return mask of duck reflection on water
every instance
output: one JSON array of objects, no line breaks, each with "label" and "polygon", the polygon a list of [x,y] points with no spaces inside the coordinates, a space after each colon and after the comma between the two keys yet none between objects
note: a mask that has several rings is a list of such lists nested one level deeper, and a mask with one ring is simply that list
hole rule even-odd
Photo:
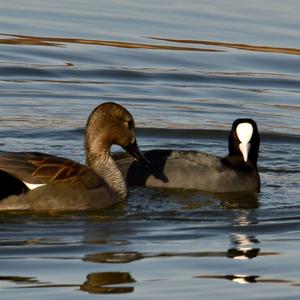
[{"label": "duck reflection on water", "polygon": [[87,280],[80,286],[80,290],[85,291],[89,293],[96,294],[113,294],[130,293],[134,291],[134,287],[130,286],[112,286],[115,285],[129,283],[134,283],[135,281],[129,272],[97,272],[95,273],[91,273],[87,275]]}]

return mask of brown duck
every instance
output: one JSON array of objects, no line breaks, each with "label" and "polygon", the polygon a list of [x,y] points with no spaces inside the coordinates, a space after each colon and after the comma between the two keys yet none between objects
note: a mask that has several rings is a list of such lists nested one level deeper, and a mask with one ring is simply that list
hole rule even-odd
[{"label": "brown duck", "polygon": [[86,165],[82,165],[72,160],[43,153],[29,152],[0,152],[0,210],[66,211],[91,210],[104,208],[121,201],[126,200],[128,193],[126,184],[121,173],[110,154],[110,149],[113,144],[119,145],[136,158],[144,163],[148,163],[139,150],[136,142],[134,121],[132,115],[123,107],[115,103],[103,103],[94,109],[87,121],[85,132]]}]

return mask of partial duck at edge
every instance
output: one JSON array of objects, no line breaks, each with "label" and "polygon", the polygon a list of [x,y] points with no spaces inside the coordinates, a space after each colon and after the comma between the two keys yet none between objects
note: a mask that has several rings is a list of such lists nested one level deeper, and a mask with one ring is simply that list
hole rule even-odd
[{"label": "partial duck at edge", "polygon": [[9,210],[59,211],[71,211],[100,209],[125,200],[128,194],[127,185],[119,169],[110,155],[111,144],[119,145],[136,158],[147,164],[147,161],[139,150],[136,142],[134,121],[132,115],[121,105],[110,102],[102,104],[95,108],[89,117],[86,125],[85,134],[86,166],[72,160],[43,153],[29,152],[0,152],[0,211]]},{"label": "partial duck at edge", "polygon": [[138,186],[153,187],[172,188],[191,189],[217,193],[236,192],[258,192],[260,189],[260,178],[257,167],[260,139],[256,122],[251,119],[238,119],[233,122],[228,141],[229,152],[227,156],[221,157],[201,152],[193,151],[167,150],[151,150],[144,153],[145,157],[150,161],[150,166],[146,166],[134,161],[125,154],[115,154],[114,158],[121,171],[126,179],[128,186]]}]

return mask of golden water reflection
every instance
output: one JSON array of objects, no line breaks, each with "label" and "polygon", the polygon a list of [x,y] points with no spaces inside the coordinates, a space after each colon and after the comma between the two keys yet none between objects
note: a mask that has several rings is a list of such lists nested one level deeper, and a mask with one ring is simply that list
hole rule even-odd
[{"label": "golden water reflection", "polygon": [[98,272],[96,273],[91,273],[87,275],[87,280],[80,286],[80,290],[95,294],[111,294],[130,293],[134,291],[134,288],[130,286],[128,287],[120,286],[122,287],[116,286],[112,286],[110,285],[129,283],[134,283],[135,281],[129,273],[125,272]]},{"label": "golden water reflection", "polygon": [[[294,55],[300,55],[300,49],[296,48],[281,47],[277,47],[261,45],[254,45],[234,43],[200,40],[176,39],[156,37],[146,37],[149,39],[169,43],[165,45],[161,45],[149,43],[141,43],[118,41],[75,38],[50,37],[44,36],[31,36],[0,33],[0,44],[23,45],[57,46],[61,46],[65,44],[81,44],[105,46],[122,48],[137,49],[165,50],[186,51],[194,51],[217,52],[224,52],[226,48],[230,48],[248,51],[263,52],[287,54]],[[185,46],[172,45],[175,43],[178,44],[185,44]]]},{"label": "golden water reflection", "polygon": [[295,48],[279,47],[275,47],[259,45],[252,45],[236,43],[217,42],[213,41],[198,40],[176,39],[164,38],[150,37],[151,39],[156,40],[171,42],[175,43],[186,44],[202,45],[220,47],[228,48],[232,48],[242,50],[252,51],[259,52],[263,52],[280,53],[285,54],[300,55],[300,49]]},{"label": "golden water reflection", "polygon": [[39,281],[38,279],[34,277],[16,276],[0,276],[0,281],[7,281],[12,282],[18,284],[27,284],[38,283]]},{"label": "golden water reflection", "polygon": [[51,46],[61,46],[65,44],[79,44],[94,45],[115,47],[122,48],[140,49],[163,50],[190,51],[220,52],[223,50],[204,48],[179,46],[139,43],[127,42],[104,40],[85,39],[77,38],[70,38],[50,37],[34,36],[14,35],[4,34],[0,34],[0,44],[21,45],[28,45]]}]

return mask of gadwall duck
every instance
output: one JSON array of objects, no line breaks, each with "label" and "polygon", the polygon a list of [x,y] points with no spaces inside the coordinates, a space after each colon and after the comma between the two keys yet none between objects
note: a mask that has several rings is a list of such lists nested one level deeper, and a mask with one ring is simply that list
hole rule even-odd
[{"label": "gadwall duck", "polygon": [[0,210],[23,210],[46,211],[69,211],[101,209],[126,199],[128,194],[125,180],[110,154],[110,149],[113,144],[119,145],[136,158],[143,162],[148,163],[139,150],[136,142],[134,121],[132,116],[125,108],[115,103],[103,103],[94,109],[88,119],[85,130],[86,166],[72,160],[43,153],[29,152],[0,152],[0,178],[1,182],[0,199]]},{"label": "gadwall duck", "polygon": [[170,188],[193,189],[217,193],[234,192],[258,192],[260,189],[260,178],[257,168],[257,164],[260,140],[256,123],[251,119],[237,119],[233,123],[229,136],[229,154],[223,158],[210,154],[193,151],[165,150],[151,150],[143,154],[150,162],[150,167],[146,167],[137,162],[133,162],[127,155],[117,154],[113,156],[127,181],[128,186],[141,186]]}]

